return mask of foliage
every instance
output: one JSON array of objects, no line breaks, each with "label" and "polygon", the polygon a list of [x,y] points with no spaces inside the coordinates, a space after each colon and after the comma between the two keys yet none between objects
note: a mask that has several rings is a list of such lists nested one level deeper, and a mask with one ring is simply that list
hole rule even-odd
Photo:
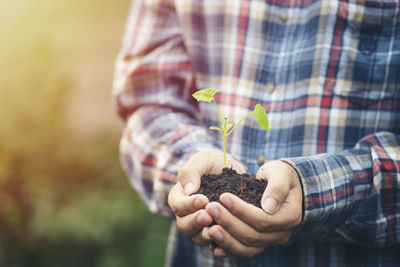
[{"label": "foliage", "polygon": [[[115,131],[103,132],[83,139],[73,134],[65,119],[65,102],[75,83],[70,76],[56,71],[56,57],[57,53],[49,43],[50,36],[41,32],[30,33],[16,30],[26,26],[13,24],[15,32],[23,33],[26,42],[9,42],[17,35],[8,35],[9,40],[5,41],[0,68],[2,75],[0,83],[0,266],[24,267],[29,266],[102,266],[113,267],[136,266],[161,266],[163,261],[170,219],[160,218],[150,214],[128,182],[125,174],[121,171],[118,154],[118,135]],[[35,3],[26,1],[27,5],[34,7]],[[44,25],[32,20],[32,24]]]},{"label": "foliage", "polygon": [[239,121],[236,125],[229,123],[227,117],[222,118],[217,105],[213,96],[220,91],[213,88],[209,88],[200,90],[193,94],[193,96],[197,101],[208,102],[208,103],[213,102],[216,109],[221,122],[221,127],[213,126],[209,126],[210,129],[219,131],[223,135],[224,141],[224,167],[226,167],[226,142],[227,138],[239,124],[247,118],[252,113],[255,118],[259,125],[267,131],[269,131],[269,124],[267,115],[265,110],[260,104],[256,104],[256,105],[253,111],[249,113],[241,119]]}]

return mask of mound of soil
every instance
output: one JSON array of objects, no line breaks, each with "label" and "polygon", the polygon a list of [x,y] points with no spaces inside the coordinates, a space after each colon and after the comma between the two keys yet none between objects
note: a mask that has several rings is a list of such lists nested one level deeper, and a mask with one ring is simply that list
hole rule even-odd
[{"label": "mound of soil", "polygon": [[210,201],[218,201],[221,194],[225,192],[233,193],[245,201],[256,206],[261,208],[260,204],[263,193],[268,183],[264,180],[259,180],[254,177],[247,174],[239,174],[234,170],[230,168],[223,168],[222,173],[217,175],[204,175],[201,180],[201,185],[198,193],[204,194]]}]

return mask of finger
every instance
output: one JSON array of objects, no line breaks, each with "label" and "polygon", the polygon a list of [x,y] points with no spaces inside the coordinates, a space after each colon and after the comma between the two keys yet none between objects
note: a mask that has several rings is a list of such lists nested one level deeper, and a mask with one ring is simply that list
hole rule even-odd
[{"label": "finger", "polygon": [[212,219],[208,214],[208,213],[203,210],[200,210],[196,212],[183,217],[177,217],[177,226],[180,231],[186,235],[191,236],[193,236],[199,233],[202,229],[204,227],[211,224],[212,223]]},{"label": "finger", "polygon": [[224,257],[228,256],[228,252],[227,254],[224,249],[220,247],[216,247],[214,250],[214,252],[215,256],[220,257]]},{"label": "finger", "polygon": [[[247,203],[238,197],[230,193],[223,193],[220,198],[221,203],[228,209],[230,213],[255,229],[260,232],[285,231],[290,230],[299,223],[297,221],[299,210],[301,211],[301,203],[286,206],[275,215],[270,215],[263,210],[251,204]],[[205,207],[207,208],[210,203]],[[296,205],[300,205],[299,207]]]},{"label": "finger", "polygon": [[178,217],[182,217],[194,212],[200,209],[204,208],[209,201],[205,195],[199,194],[188,196],[184,195],[182,186],[179,182],[173,186],[168,196],[168,203],[172,210]]},{"label": "finger", "polygon": [[214,253],[219,253],[220,250],[217,250],[218,247],[222,249],[226,253],[244,258],[248,258],[258,254],[265,248],[261,247],[252,247],[246,246],[242,244],[235,239],[226,231],[219,225],[215,225],[210,228],[209,233],[212,240],[217,244],[217,248],[214,251]]},{"label": "finger", "polygon": [[215,153],[211,152],[200,152],[195,154],[187,161],[178,174],[178,181],[183,185],[185,195],[189,195],[199,190],[201,181],[201,176],[205,174],[217,173],[218,171],[214,165],[216,164]]},{"label": "finger", "polygon": [[290,176],[291,174],[287,168],[291,168],[287,164],[279,161],[273,161],[265,164],[260,168],[256,175],[257,178],[266,180],[268,183],[266,188],[263,194],[261,202],[261,206],[267,213],[272,214],[276,213],[279,209],[282,204],[286,199],[289,193],[291,186]]},{"label": "finger", "polygon": [[201,246],[204,246],[208,245],[212,242],[208,232],[209,232],[209,228],[208,226],[204,226],[201,231],[192,237],[193,242]]},{"label": "finger", "polygon": [[[206,207],[207,213],[211,215],[212,219],[219,225],[225,229],[230,235],[241,243],[247,246],[256,247],[264,247],[268,244],[276,244],[281,242],[287,236],[287,231],[277,231],[261,232],[252,227],[235,216],[220,204],[216,202],[210,202]],[[262,218],[256,218],[261,220]],[[261,209],[259,209],[264,213]]]},{"label": "finger", "polygon": [[211,202],[205,207],[207,212],[217,224],[221,226],[235,238],[245,245],[250,246],[262,246],[264,241],[260,239],[262,234],[258,232],[253,228],[233,215],[220,204],[217,202]]}]

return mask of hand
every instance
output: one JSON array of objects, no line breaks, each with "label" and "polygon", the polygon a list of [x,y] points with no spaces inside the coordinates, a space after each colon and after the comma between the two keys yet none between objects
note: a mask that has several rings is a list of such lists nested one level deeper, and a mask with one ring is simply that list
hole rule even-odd
[{"label": "hand", "polygon": [[[211,216],[204,210],[205,206],[210,202],[207,197],[201,194],[193,194],[199,190],[201,182],[201,177],[206,174],[216,174],[221,173],[223,166],[223,153],[219,152],[200,152],[193,155],[182,168],[178,175],[179,182],[171,189],[168,198],[168,203],[176,217],[178,229],[185,234],[192,237],[193,241],[197,244],[202,245],[206,245],[211,242],[208,232],[207,226],[211,224],[212,220]],[[233,168],[239,173],[246,173],[246,168],[231,156],[227,154],[227,166]]]},{"label": "hand", "polygon": [[209,236],[217,245],[213,253],[218,256],[225,256],[228,254],[246,258],[259,254],[266,246],[274,244],[283,244],[287,243],[291,236],[292,231],[301,223],[302,215],[302,191],[298,175],[292,167],[286,163],[281,161],[272,161],[265,164],[261,167],[256,175],[258,179],[264,179],[268,181],[268,185],[263,195],[261,202],[262,209],[256,207],[245,202],[233,194],[225,193],[221,195],[220,200],[223,205],[216,202],[208,203],[206,207],[207,212],[217,224],[209,228],[207,233],[203,233],[204,236]]}]

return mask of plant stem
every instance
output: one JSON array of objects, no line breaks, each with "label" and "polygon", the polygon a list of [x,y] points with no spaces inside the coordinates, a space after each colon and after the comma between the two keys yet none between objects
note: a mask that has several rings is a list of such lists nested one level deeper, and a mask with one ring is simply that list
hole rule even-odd
[{"label": "plant stem", "polygon": [[223,119],[221,115],[220,114],[219,110],[215,101],[213,97],[213,102],[217,111],[217,112],[222,124],[223,124]]},{"label": "plant stem", "polygon": [[227,166],[226,159],[226,150],[227,136],[226,134],[223,135],[224,141],[224,168],[228,167]]},{"label": "plant stem", "polygon": [[224,128],[223,136],[224,138],[224,167],[225,169],[227,165],[226,162],[226,150],[227,136],[228,136],[226,128],[227,121],[227,117],[224,117],[224,123],[222,124],[225,124],[225,127],[221,127]]},{"label": "plant stem", "polygon": [[254,112],[251,112],[244,117],[236,124],[234,126],[227,134],[229,136],[238,125],[243,121],[251,114]]}]

